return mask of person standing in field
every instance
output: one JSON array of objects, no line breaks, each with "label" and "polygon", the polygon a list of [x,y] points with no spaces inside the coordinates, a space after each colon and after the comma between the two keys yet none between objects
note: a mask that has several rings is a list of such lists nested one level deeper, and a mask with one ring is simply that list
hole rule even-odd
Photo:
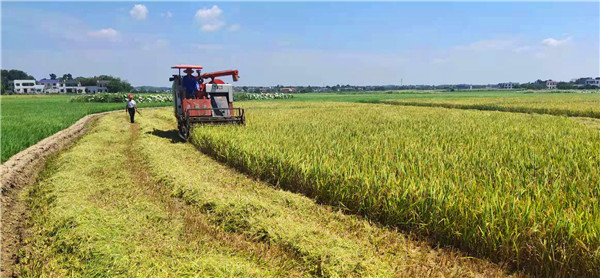
[{"label": "person standing in field", "polygon": [[134,123],[134,117],[137,110],[137,108],[136,103],[131,94],[129,94],[128,97],[129,99],[126,104],[126,112],[129,112],[130,118],[130,122],[133,123]]}]

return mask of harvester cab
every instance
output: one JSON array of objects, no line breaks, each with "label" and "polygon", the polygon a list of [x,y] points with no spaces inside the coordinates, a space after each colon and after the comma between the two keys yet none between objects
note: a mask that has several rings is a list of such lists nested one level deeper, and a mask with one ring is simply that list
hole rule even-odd
[{"label": "harvester cab", "polygon": [[[174,74],[169,80],[173,82],[172,89],[174,104],[175,116],[178,122],[179,135],[182,139],[187,140],[191,130],[195,125],[218,124],[228,124],[245,125],[245,117],[243,109],[233,107],[234,94],[232,85],[224,82],[216,77],[228,76],[232,76],[233,81],[237,81],[239,78],[237,70],[231,70],[207,73],[201,74],[202,66],[192,65],[176,65],[171,68],[178,69],[178,74]],[[198,86],[192,93],[186,91],[183,80],[182,69],[185,73],[196,71],[196,75],[191,75],[197,80]]]}]

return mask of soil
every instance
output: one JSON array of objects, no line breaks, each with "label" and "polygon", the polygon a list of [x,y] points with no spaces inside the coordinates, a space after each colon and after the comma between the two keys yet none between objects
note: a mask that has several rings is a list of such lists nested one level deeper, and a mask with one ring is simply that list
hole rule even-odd
[{"label": "soil", "polygon": [[0,166],[0,175],[1,207],[0,211],[1,257],[0,271],[2,277],[16,277],[14,267],[19,261],[18,252],[22,245],[26,232],[25,225],[28,213],[26,204],[20,199],[24,189],[35,182],[38,174],[46,164],[46,160],[69,146],[88,131],[95,120],[111,112],[104,112],[85,116],[71,126],[59,132],[16,154]]}]

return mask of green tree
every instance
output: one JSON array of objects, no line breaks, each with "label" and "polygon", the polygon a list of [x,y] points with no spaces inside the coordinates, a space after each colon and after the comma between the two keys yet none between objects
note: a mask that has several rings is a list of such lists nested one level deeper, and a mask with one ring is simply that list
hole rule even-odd
[{"label": "green tree", "polygon": [[6,92],[8,89],[8,85],[11,81],[16,80],[21,80],[25,79],[27,80],[36,79],[32,76],[27,74],[26,72],[19,70],[11,69],[13,70],[6,70],[2,69],[0,74],[1,76],[1,89],[2,93]]},{"label": "green tree", "polygon": [[573,89],[576,87],[572,84],[567,82],[560,82],[557,84],[557,88],[563,90]]},{"label": "green tree", "polygon": [[113,79],[114,80],[110,80],[107,86],[108,90],[108,92],[112,93],[116,93],[121,91],[121,83],[119,80]]},{"label": "green tree", "polygon": [[74,79],[81,83],[82,86],[93,86],[97,85],[97,77],[86,78],[84,77],[78,77]]},{"label": "green tree", "polygon": [[109,75],[101,75],[99,76],[95,76],[92,78],[94,83],[92,86],[97,84],[97,81],[109,81],[108,85],[107,83],[108,92],[114,93],[119,92],[130,92],[134,90],[133,86],[125,80],[121,80],[120,78],[111,76]]},{"label": "green tree", "polygon": [[67,74],[63,74],[62,78],[59,79],[60,81],[64,81],[73,79],[72,75],[69,73]]},{"label": "green tree", "polygon": [[56,74],[52,73],[48,76],[50,76],[50,79],[55,80],[57,78]]},{"label": "green tree", "polygon": [[133,88],[128,82],[124,81],[122,81],[118,78],[113,78],[115,79],[110,80],[107,86],[108,90],[108,92],[114,93],[119,92],[129,92],[133,90]]}]

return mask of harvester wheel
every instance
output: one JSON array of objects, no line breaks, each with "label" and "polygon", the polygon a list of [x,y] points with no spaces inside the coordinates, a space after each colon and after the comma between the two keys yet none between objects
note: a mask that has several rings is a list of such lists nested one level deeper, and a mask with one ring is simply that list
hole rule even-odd
[{"label": "harvester wheel", "polygon": [[189,125],[186,123],[180,123],[179,126],[179,134],[180,138],[181,138],[185,141],[187,141],[189,137]]}]

